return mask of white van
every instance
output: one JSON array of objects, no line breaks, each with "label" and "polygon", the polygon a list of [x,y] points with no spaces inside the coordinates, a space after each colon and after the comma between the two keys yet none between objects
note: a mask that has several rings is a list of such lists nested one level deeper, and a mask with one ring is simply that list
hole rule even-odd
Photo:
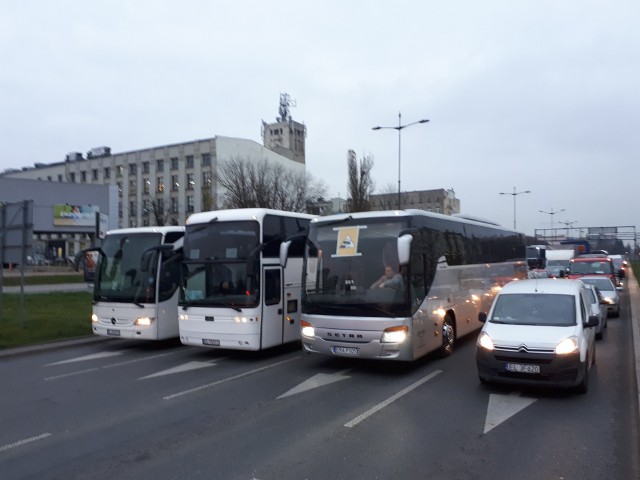
[{"label": "white van", "polygon": [[477,340],[476,360],[480,382],[499,382],[537,386],[575,387],[578,392],[585,393],[588,389],[588,375],[591,365],[595,363],[595,328],[599,322],[598,316],[592,314],[584,283],[578,280],[540,279],[531,279],[509,282],[497,295],[488,314],[480,313],[479,318],[484,324]]},{"label": "white van", "polygon": [[560,249],[556,250],[546,250],[546,267],[552,277],[561,277],[566,273],[570,265],[570,259],[575,258],[575,252],[571,249]]}]

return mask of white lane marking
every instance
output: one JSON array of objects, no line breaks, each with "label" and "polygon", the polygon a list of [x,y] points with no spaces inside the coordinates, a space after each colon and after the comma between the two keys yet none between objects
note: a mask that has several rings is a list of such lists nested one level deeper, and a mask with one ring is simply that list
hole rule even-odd
[{"label": "white lane marking", "polygon": [[513,392],[508,395],[496,394],[491,394],[489,400],[485,422],[484,432],[485,434],[517,413],[534,403],[538,399],[520,397],[520,392]]},{"label": "white lane marking", "polygon": [[413,390],[443,372],[441,370],[437,370],[410,385],[404,389],[360,415],[354,419],[346,423],[344,426],[348,428],[352,428],[356,425],[390,404]]},{"label": "white lane marking", "polygon": [[44,433],[39,435],[18,441],[11,444],[3,445],[5,446],[0,446],[0,452],[1,452],[27,444],[36,441],[46,438],[52,435],[51,433]]},{"label": "white lane marking", "polygon": [[123,351],[117,351],[113,352],[104,352],[77,357],[70,359],[56,362],[47,364],[44,366],[51,366],[72,363],[92,360],[97,359],[106,358],[123,354]]},{"label": "white lane marking", "polygon": [[350,378],[350,376],[344,375],[350,371],[349,369],[332,374],[319,373],[306,380],[297,386],[277,397],[277,399],[280,399],[316,388],[321,387],[336,382]]},{"label": "white lane marking", "polygon": [[250,375],[257,373],[261,371],[281,365],[302,358],[299,356],[271,364],[249,371],[230,377],[223,379],[207,384],[202,385],[191,389],[179,392],[163,397],[164,400],[168,400],[200,391],[205,389],[210,388],[223,383],[241,378]]},{"label": "white lane marking", "polygon": [[171,368],[152,374],[142,377],[138,380],[142,380],[161,376],[184,372],[207,367],[211,367],[216,365],[215,361],[210,361],[205,362],[197,361],[191,361],[175,367]]},{"label": "white lane marking", "polygon": [[48,381],[55,380],[72,376],[84,374],[94,372],[103,369],[107,369],[126,365],[130,364],[149,360],[178,353],[179,352],[168,352],[170,353],[165,353],[126,361],[88,369],[77,371],[67,373],[49,377],[47,377],[43,380]]}]

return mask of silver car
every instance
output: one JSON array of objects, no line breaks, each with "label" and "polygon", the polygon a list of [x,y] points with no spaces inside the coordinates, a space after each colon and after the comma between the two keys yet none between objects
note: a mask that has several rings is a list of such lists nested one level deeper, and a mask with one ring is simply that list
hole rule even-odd
[{"label": "silver car", "polygon": [[613,283],[609,278],[601,275],[596,275],[592,276],[583,276],[579,278],[583,283],[596,286],[600,291],[607,305],[608,316],[619,317],[620,313],[620,304],[619,295],[615,285]]},{"label": "silver car", "polygon": [[607,318],[608,314],[606,302],[599,289],[595,285],[585,284],[589,300],[591,304],[591,315],[597,315],[599,319],[599,323],[595,330],[596,334],[595,335],[596,340],[601,340],[604,335],[604,331],[607,326]]}]

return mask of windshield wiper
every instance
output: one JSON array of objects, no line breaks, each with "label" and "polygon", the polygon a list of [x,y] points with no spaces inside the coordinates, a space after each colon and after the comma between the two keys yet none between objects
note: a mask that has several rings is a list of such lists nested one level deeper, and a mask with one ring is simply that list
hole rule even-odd
[{"label": "windshield wiper", "polygon": [[241,308],[235,305],[229,303],[217,302],[212,303],[205,301],[194,302],[186,303],[181,306],[182,310],[186,310],[190,307],[195,306],[203,306],[220,307],[224,307],[232,309],[238,312],[242,312]]}]

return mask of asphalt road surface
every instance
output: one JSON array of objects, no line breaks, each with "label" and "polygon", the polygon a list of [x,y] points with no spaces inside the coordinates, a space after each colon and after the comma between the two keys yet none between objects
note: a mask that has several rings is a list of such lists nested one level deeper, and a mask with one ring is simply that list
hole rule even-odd
[{"label": "asphalt road surface", "polygon": [[604,339],[597,342],[597,365],[591,374],[590,391],[585,395],[562,391],[480,385],[475,366],[475,334],[461,342],[453,355],[447,359],[427,358],[410,365],[306,355],[297,345],[256,353],[220,351],[181,346],[177,341],[154,343],[120,340],[108,340],[0,358],[0,479],[239,479],[243,480],[324,479],[639,479],[638,403],[628,295],[624,292],[621,318],[610,318]]}]

